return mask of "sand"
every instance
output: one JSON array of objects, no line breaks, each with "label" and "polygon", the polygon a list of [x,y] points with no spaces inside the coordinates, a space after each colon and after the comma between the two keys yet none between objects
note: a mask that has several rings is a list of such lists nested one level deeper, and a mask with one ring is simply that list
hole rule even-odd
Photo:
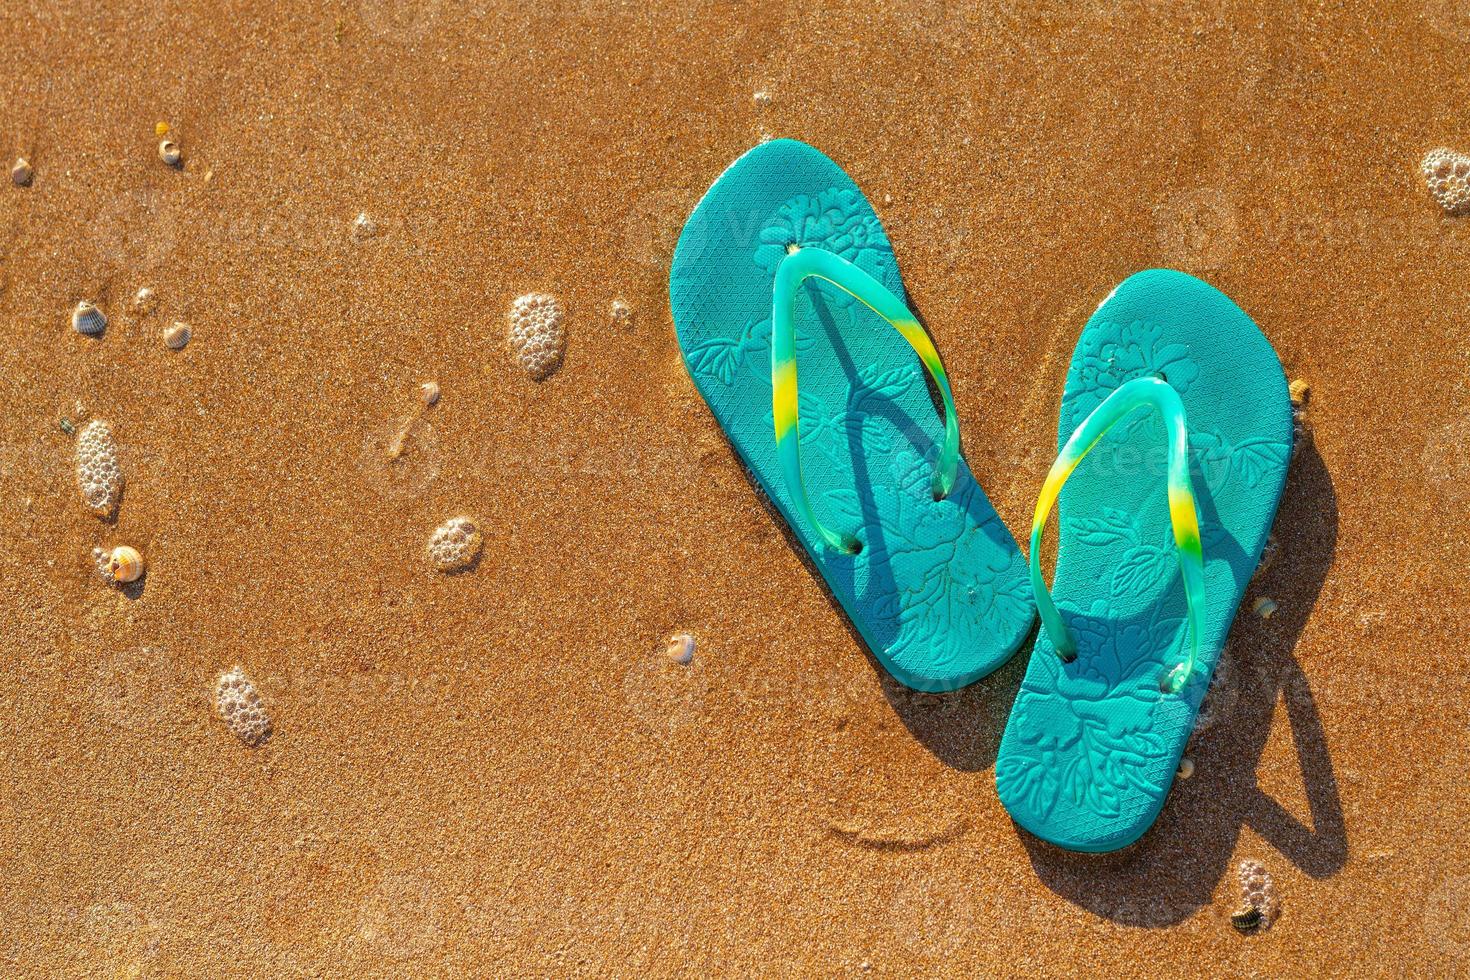
[{"label": "sand", "polygon": [[[0,8],[0,114],[9,153],[35,166],[30,187],[0,186],[0,619],[1,623],[0,971],[10,975],[912,974],[993,975],[1463,975],[1470,967],[1466,560],[1470,225],[1438,211],[1417,169],[1436,145],[1470,151],[1470,20],[1453,4],[1175,3],[776,3],[467,5],[449,0],[184,4],[66,0]],[[1279,521],[1280,555],[1250,591],[1280,604],[1274,618],[1237,621],[1228,707],[1190,751],[1198,766],[1141,844],[1113,857],[1066,856],[1018,832],[996,800],[991,767],[1024,661],[945,698],[906,693],[887,681],[751,491],[679,362],[665,289],[674,235],[713,177],[764,134],[804,138],[838,159],[880,208],[914,298],[947,358],[970,464],[1019,538],[1052,451],[1065,363],[1086,315],[1130,271],[1167,264],[1208,278],[1254,316],[1312,399]],[[110,420],[128,480],[115,524],[82,509],[60,419]],[[567,310],[565,364],[538,385],[504,351],[505,311],[527,292],[554,294]],[[272,715],[271,739],[251,750],[212,713],[214,679],[240,664]],[[484,556],[465,574],[438,575],[422,557],[433,528],[461,513],[481,522]],[[1263,861],[1282,905],[1269,932],[1237,935],[1235,863]],[[141,588],[111,589],[95,577],[91,548],[126,543],[147,556]],[[442,388],[391,467],[383,453],[432,380]],[[103,305],[111,324],[100,340],[72,332],[69,311],[84,297]],[[669,635],[687,630],[699,644],[688,667],[659,660]],[[164,119],[184,155],[179,170],[160,163],[154,125]],[[193,327],[187,348],[167,350],[160,334],[176,318]],[[139,287],[156,289],[159,309],[145,318],[127,304]]]}]

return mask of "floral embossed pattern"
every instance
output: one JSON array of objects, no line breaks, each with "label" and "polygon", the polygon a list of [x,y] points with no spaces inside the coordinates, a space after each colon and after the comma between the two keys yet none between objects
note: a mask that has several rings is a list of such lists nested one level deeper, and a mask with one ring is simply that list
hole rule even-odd
[{"label": "floral embossed pattern", "polygon": [[755,262],[773,276],[791,246],[821,247],[870,271],[878,264],[890,266],[884,259],[891,255],[891,247],[879,221],[860,194],[853,190],[832,187],[815,195],[798,195],[784,203],[762,229],[754,256]]},{"label": "floral embossed pattern", "polygon": [[[792,246],[824,248],[865,269],[894,290],[898,279],[889,244],[878,219],[857,191],[832,187],[815,195],[799,195],[783,203],[761,229],[751,260],[772,277]],[[736,372],[749,356],[769,351],[771,324],[769,316],[748,318],[742,331],[735,337],[716,337],[690,348],[687,358],[691,371],[731,386]],[[850,311],[856,300],[841,291],[829,288],[822,293],[828,308]],[[797,330],[797,355],[809,351],[815,342],[809,332]]]},{"label": "floral embossed pattern", "polygon": [[[727,434],[875,655],[903,683],[926,690],[950,690],[997,668],[1025,639],[1034,615],[1024,563],[1010,534],[961,460],[952,493],[936,501],[931,489],[944,428],[928,388],[922,364],[902,335],[864,305],[816,277],[802,286],[796,313],[796,432],[803,478],[812,509],[825,525],[862,543],[852,556],[828,547],[796,512],[776,454],[772,407],[770,306],[775,272],[794,247],[827,250],[856,265],[902,300],[898,266],[878,218],[860,192],[823,156],[793,141],[775,141],[758,147],[727,171],[692,215],[671,273],[671,300],[688,370]],[[823,182],[807,179],[818,171],[831,177]]]},{"label": "floral embossed pattern", "polygon": [[[1185,344],[1165,340],[1162,323],[1139,321],[1116,323],[1103,321],[1085,331],[1072,364],[1067,388],[1077,394],[1069,399],[1067,421],[1073,430],[1113,391],[1128,381],[1147,376],[1161,376],[1183,396],[1200,373]],[[1130,426],[1153,416],[1140,414],[1129,421]]]},{"label": "floral embossed pattern", "polygon": [[[1108,850],[1128,844],[1147,828],[1163,803],[1229,626],[1274,514],[1290,454],[1290,407],[1276,357],[1253,323],[1221,294],[1184,274],[1156,270],[1130,278],[1095,314],[1076,345],[1060,416],[1063,440],[1118,387],[1138,377],[1160,376],[1179,392],[1188,414],[1190,464],[1206,567],[1206,623],[1202,661],[1180,695],[1162,694],[1160,680],[1186,657],[1190,639],[1165,486],[1165,432],[1144,410],[1121,421],[1083,462],[1063,493],[1061,535],[1053,591],[1078,648],[1075,661],[1064,663],[1043,629],[1006,729],[995,773],[1003,803],[1025,827],[1053,842],[1081,850]],[[1236,356],[1247,362],[1248,371],[1229,361]]]}]

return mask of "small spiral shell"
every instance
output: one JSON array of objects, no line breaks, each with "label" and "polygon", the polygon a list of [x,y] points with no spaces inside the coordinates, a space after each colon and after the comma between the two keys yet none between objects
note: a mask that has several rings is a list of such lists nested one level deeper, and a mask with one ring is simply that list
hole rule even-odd
[{"label": "small spiral shell", "polygon": [[171,140],[165,139],[159,143],[158,151],[160,159],[168,166],[177,167],[181,162],[182,154],[178,144]]},{"label": "small spiral shell", "polygon": [[108,572],[114,581],[121,583],[131,583],[141,578],[145,570],[143,558],[136,549],[126,545],[113,548],[108,560]]}]

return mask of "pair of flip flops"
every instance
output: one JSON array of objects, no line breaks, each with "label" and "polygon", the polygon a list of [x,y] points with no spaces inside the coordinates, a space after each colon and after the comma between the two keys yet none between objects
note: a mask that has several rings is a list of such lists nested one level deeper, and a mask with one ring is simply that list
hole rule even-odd
[{"label": "pair of flip flops", "polygon": [[[1063,390],[1058,455],[1038,498],[1027,561],[965,463],[949,381],[935,346],[906,301],[897,261],[877,215],[852,180],[826,156],[802,142],[776,139],[748,151],[717,180],[685,224],[673,260],[669,292],[679,341],[690,374],[737,452],[879,661],[904,685],[923,691],[952,691],[995,671],[1023,645],[1039,612],[1042,626],[1001,743],[995,774],[1000,798],[1018,824],[1045,840],[1073,850],[1110,851],[1132,843],[1150,827],[1163,804],[1241,597],[1263,551],[1285,480],[1293,433],[1290,399],[1279,361],[1257,326],[1225,294],[1184,273],[1155,269],[1131,276],[1110,294],[1083,328]],[[1048,588],[1041,567],[1041,537],[1053,504],[1062,512],[1054,582]]]}]

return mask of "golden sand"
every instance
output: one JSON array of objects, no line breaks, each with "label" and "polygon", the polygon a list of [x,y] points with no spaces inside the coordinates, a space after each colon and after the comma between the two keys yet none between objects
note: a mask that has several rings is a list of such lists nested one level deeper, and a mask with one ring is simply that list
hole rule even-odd
[{"label": "golden sand", "polygon": [[[33,179],[0,187],[0,616],[5,638],[0,674],[0,973],[163,975],[727,974],[1452,975],[1470,970],[1466,677],[1470,224],[1445,217],[1425,188],[1419,162],[1438,145],[1470,152],[1470,20],[1456,4],[1112,2],[622,4],[608,0],[511,5],[440,0],[176,4],[66,0],[0,8],[0,120]],[[1190,753],[1197,767],[1141,844],[1111,857],[1066,856],[1016,831],[995,797],[992,760],[1026,656],[974,687],[942,698],[909,693],[885,679],[751,491],[680,365],[665,292],[677,229],[715,175],[765,134],[804,138],[838,159],[877,205],[954,381],[968,460],[1018,535],[1053,450],[1061,384],[1075,336],[1098,301],[1129,272],[1164,264],[1207,277],[1262,324],[1292,376],[1311,382],[1308,428],[1276,527],[1282,550],[1251,593],[1279,604],[1271,618],[1238,617],[1224,701]],[[127,482],[114,523],[81,507],[62,419],[110,421]],[[557,374],[532,382],[505,351],[505,310],[533,291],[564,305],[567,347]],[[271,737],[252,750],[213,713],[214,681],[240,664],[271,711]],[[421,556],[435,525],[461,511],[480,516],[484,555],[472,572],[444,577]],[[1279,909],[1272,929],[1245,937],[1231,927],[1243,858],[1268,868]],[[147,555],[148,573],[127,592],[98,583],[90,553],[121,543]],[[394,461],[385,452],[429,377],[443,389]],[[84,298],[109,318],[100,339],[73,332],[68,314]],[[195,328],[187,348],[167,350],[158,331],[178,319]],[[698,637],[687,667],[662,656],[675,632]],[[157,292],[151,316],[130,307],[142,286]],[[177,168],[159,160],[162,133],[181,149]]]}]

